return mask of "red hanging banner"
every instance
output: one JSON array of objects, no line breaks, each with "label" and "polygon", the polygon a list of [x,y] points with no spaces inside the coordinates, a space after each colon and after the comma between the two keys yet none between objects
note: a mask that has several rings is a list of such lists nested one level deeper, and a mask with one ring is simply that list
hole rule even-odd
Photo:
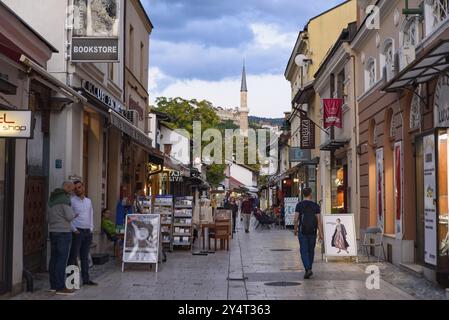
[{"label": "red hanging banner", "polygon": [[324,119],[324,128],[326,129],[333,126],[341,129],[343,127],[342,120],[342,108],[344,100],[342,99],[323,99]]}]

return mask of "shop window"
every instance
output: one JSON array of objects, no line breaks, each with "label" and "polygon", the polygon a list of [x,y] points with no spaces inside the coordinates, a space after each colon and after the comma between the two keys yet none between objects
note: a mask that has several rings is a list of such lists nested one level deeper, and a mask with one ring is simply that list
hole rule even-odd
[{"label": "shop window", "polygon": [[393,119],[394,117],[392,108],[388,110],[385,116],[384,145],[384,176],[385,182],[384,186],[385,192],[385,207],[384,205],[385,211],[384,210],[385,218],[385,233],[391,235],[395,235],[395,225],[394,196],[394,158],[393,149],[391,144],[392,130],[394,123]]},{"label": "shop window", "polygon": [[449,235],[448,228],[449,206],[448,202],[449,190],[449,154],[448,156],[449,148],[449,130],[440,131],[438,142],[438,202],[439,206],[437,231],[438,235],[438,244],[437,246],[440,260],[444,260],[449,267],[448,254],[448,247]]},{"label": "shop window", "polygon": [[346,183],[346,171],[344,166],[338,165],[337,167],[332,169],[332,182],[331,180],[332,186],[331,191],[332,207],[331,209],[332,213],[346,213]]}]

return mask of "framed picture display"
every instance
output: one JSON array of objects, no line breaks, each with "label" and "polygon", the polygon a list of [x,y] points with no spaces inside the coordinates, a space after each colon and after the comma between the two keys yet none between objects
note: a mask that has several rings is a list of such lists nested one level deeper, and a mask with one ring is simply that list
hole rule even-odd
[{"label": "framed picture display", "polygon": [[124,263],[141,263],[156,264],[156,273],[157,271],[159,248],[160,220],[160,214],[130,214],[126,216],[125,233],[123,255],[122,272],[124,269]]},{"label": "framed picture display", "polygon": [[355,221],[354,214],[333,214],[329,215],[323,215],[323,225],[325,256],[328,257],[357,257],[357,243],[355,227]]}]

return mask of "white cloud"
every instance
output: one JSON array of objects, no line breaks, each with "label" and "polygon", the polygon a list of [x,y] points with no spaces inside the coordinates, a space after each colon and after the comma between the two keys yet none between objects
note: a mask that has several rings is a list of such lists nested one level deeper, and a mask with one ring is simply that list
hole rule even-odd
[{"label": "white cloud", "polygon": [[[220,81],[188,80],[177,80],[170,84],[163,90],[151,95],[153,99],[160,96],[169,97],[180,97],[188,99],[208,100],[216,106],[221,106],[227,108],[233,108],[240,105],[240,78],[227,78]],[[251,115],[267,117],[283,117],[283,112],[287,111],[291,109],[290,98],[290,88],[289,84],[282,75],[262,74],[264,75],[248,75],[247,79],[249,92],[248,93],[248,103]]]},{"label": "white cloud", "polygon": [[297,34],[293,33],[282,33],[280,30],[280,26],[275,24],[265,24],[255,23],[250,25],[250,27],[254,35],[254,45],[263,49],[269,49],[274,47],[290,49],[292,45],[296,40]]}]

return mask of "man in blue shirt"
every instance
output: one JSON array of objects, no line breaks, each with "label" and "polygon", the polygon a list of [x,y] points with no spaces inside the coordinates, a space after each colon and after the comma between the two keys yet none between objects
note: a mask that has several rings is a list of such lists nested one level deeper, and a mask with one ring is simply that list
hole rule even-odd
[{"label": "man in blue shirt", "polygon": [[319,241],[323,239],[322,225],[321,221],[320,206],[316,203],[312,201],[312,190],[306,187],[303,191],[304,201],[298,203],[295,210],[294,229],[294,234],[298,237],[300,244],[300,253],[303,264],[306,271],[305,274],[304,279],[309,279],[313,274],[312,269],[314,258],[317,236],[317,229],[319,232]]}]

